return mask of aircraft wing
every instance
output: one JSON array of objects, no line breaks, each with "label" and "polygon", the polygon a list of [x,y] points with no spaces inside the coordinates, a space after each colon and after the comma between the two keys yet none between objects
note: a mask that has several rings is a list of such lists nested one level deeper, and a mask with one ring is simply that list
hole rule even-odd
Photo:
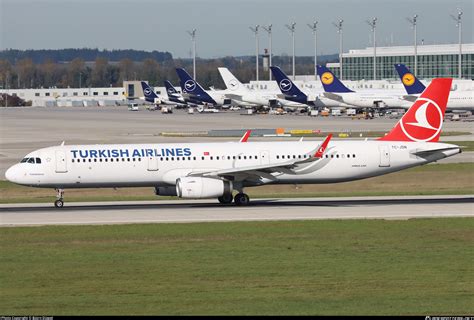
[{"label": "aircraft wing", "polygon": [[343,100],[342,96],[334,93],[328,92],[322,92],[323,96],[329,99],[334,100],[339,102],[343,102]]},{"label": "aircraft wing", "polygon": [[418,98],[417,96],[413,95],[404,95],[403,94],[402,99],[410,102],[415,102]]},{"label": "aircraft wing", "polygon": [[460,150],[460,147],[456,147],[458,146],[454,147],[450,147],[434,149],[424,150],[416,150],[413,152],[411,152],[412,154],[417,156],[423,158],[427,157],[433,154],[442,152],[456,150]]},{"label": "aircraft wing", "polygon": [[225,96],[227,98],[235,100],[242,101],[242,95],[232,94],[226,93]]},{"label": "aircraft wing", "polygon": [[223,169],[219,170],[203,172],[195,172],[191,174],[191,176],[214,177],[233,177],[237,180],[245,180],[246,177],[252,176],[258,178],[267,178],[272,180],[276,179],[271,173],[287,173],[292,174],[291,169],[297,165],[312,162],[322,158],[325,151],[332,136],[330,133],[326,138],[318,147],[308,153],[308,158],[303,158],[291,159],[287,161],[278,163],[256,165],[244,167]]}]

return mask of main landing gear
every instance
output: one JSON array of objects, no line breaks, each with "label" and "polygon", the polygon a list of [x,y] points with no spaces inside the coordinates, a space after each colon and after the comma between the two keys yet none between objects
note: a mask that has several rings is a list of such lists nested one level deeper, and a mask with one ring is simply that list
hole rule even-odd
[{"label": "main landing gear", "polygon": [[244,206],[249,204],[249,197],[247,194],[243,193],[239,193],[234,196],[233,198],[231,194],[230,194],[219,197],[218,198],[219,202],[222,204],[231,204],[233,200],[236,206]]},{"label": "main landing gear", "polygon": [[64,189],[56,189],[57,193],[57,199],[54,203],[54,206],[57,208],[62,208],[64,205],[63,197],[64,193]]}]

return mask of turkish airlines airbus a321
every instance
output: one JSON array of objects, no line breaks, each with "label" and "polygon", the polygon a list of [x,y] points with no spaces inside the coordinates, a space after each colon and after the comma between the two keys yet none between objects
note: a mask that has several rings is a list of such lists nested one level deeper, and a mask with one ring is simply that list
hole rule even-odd
[{"label": "turkish airlines airbus a321", "polygon": [[[147,144],[86,145],[64,145],[48,147],[31,152],[19,163],[6,170],[6,178],[15,183],[33,187],[56,188],[58,196],[54,206],[63,207],[63,190],[67,188],[128,187],[148,186],[154,187],[157,195],[176,196],[183,198],[216,198],[225,205],[234,201],[236,205],[247,205],[250,197],[242,191],[247,187],[269,184],[313,184],[343,182],[373,177],[425,164],[460,153],[460,147],[452,144],[438,143],[452,79],[435,79],[387,135],[377,140],[365,141],[330,141],[331,134],[322,142],[307,141],[275,142],[246,142],[248,135],[244,136],[240,142],[213,143]],[[239,192],[233,197],[233,191]]]}]

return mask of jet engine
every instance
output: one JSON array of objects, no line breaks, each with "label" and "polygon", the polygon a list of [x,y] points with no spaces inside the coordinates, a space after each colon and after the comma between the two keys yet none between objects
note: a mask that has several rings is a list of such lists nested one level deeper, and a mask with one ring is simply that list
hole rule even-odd
[{"label": "jet engine", "polygon": [[219,179],[212,178],[194,177],[181,177],[176,180],[176,192],[179,197],[184,198],[215,198],[220,197],[224,195],[232,194],[233,186],[231,181],[226,181]]}]

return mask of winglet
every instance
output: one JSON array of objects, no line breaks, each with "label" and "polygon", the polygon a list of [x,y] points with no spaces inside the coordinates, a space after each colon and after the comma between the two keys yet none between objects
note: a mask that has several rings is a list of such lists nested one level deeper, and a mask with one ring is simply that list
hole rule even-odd
[{"label": "winglet", "polygon": [[329,134],[325,139],[321,145],[318,150],[314,155],[315,158],[322,158],[325,151],[331,138],[332,138],[332,134]]},{"label": "winglet", "polygon": [[251,133],[251,130],[247,130],[241,138],[239,142],[247,142],[248,139]]}]

